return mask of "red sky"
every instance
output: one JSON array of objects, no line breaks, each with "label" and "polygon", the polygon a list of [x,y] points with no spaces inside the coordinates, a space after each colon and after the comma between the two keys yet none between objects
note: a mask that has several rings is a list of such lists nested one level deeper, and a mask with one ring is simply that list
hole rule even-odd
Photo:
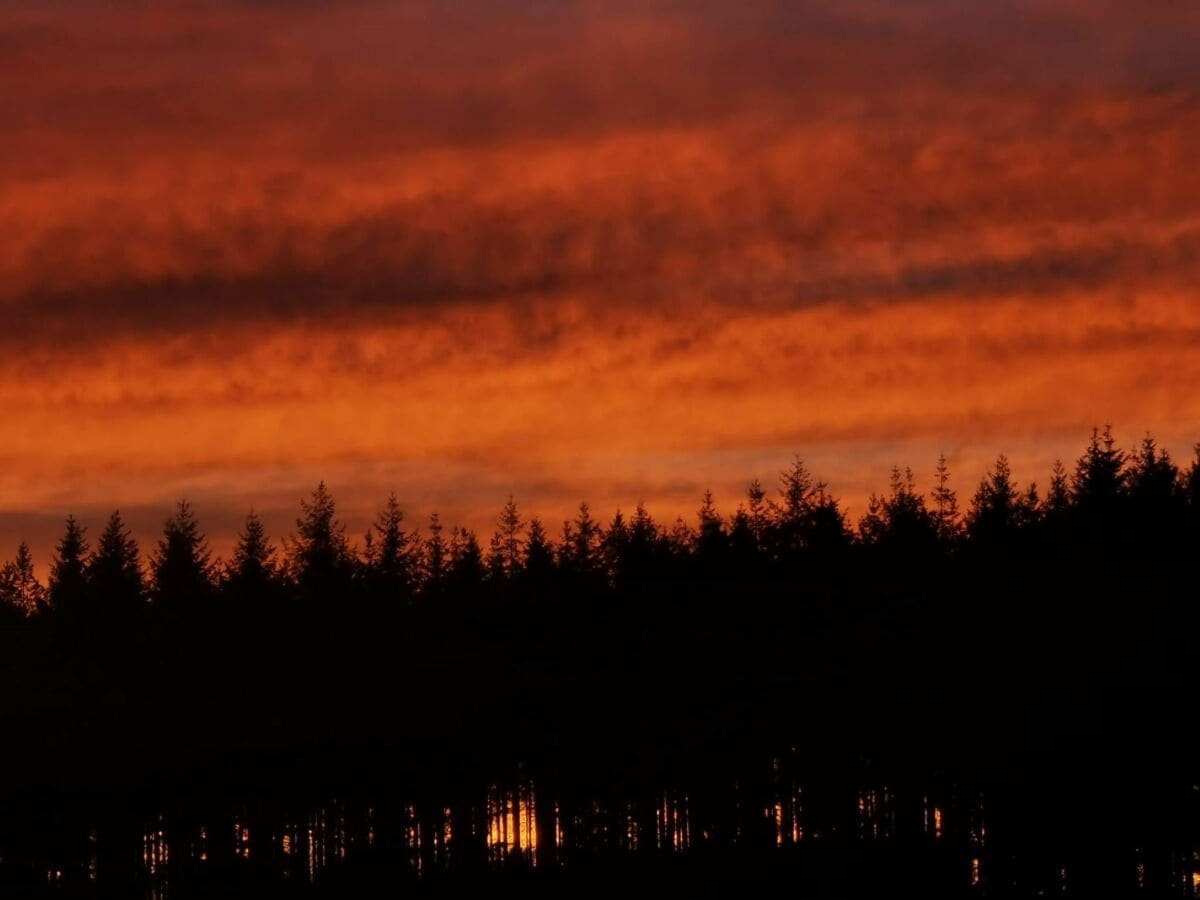
[{"label": "red sky", "polygon": [[1093,425],[1111,422],[1125,445],[1151,429],[1181,458],[1200,435],[1200,10],[1174,2],[693,2],[155,2],[124,4],[14,2],[0,7],[0,545],[4,556],[25,536],[43,562],[69,510],[94,526],[119,505],[147,544],[176,498],[190,496],[221,551],[247,508],[257,506],[277,538],[291,527],[298,498],[324,477],[356,534],[392,488],[415,521],[432,512],[486,530],[510,491],[525,510],[557,523],[584,497],[605,514],[643,499],[661,519],[692,513],[705,486],[731,511],[750,477],[768,481],[799,452],[856,514],[895,463],[911,465],[926,484],[939,451],[945,451],[965,495],[997,452],[1008,452],[1021,479],[1044,481],[1055,456],[1075,456]]}]

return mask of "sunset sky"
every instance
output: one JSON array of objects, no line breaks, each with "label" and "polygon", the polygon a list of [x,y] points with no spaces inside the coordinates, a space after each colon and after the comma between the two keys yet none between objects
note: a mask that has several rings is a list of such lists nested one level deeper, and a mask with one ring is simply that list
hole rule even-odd
[{"label": "sunset sky", "polygon": [[118,505],[147,547],[176,499],[187,495],[222,553],[247,509],[257,507],[276,540],[293,526],[298,500],[324,477],[355,537],[391,489],[415,523],[437,508],[445,519],[488,530],[508,494],[556,528],[582,498],[604,516],[643,499],[658,518],[691,517],[706,486],[729,513],[752,476],[769,482],[798,452],[857,516],[894,463],[911,465],[927,487],[938,452],[948,454],[959,493],[967,496],[996,452],[1007,452],[1020,479],[1044,482],[1055,456],[1076,457],[1093,425],[1111,423],[1126,446],[1150,429],[1183,461],[1200,432],[1200,4],[1181,2],[878,0],[691,2],[415,2],[242,0],[113,4],[8,0],[0,13],[0,557],[27,537],[43,569],[68,511],[97,531]]}]

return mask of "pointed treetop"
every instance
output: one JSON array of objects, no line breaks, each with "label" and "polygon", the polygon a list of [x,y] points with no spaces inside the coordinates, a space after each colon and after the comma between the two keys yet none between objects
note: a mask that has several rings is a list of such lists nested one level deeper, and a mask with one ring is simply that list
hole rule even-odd
[{"label": "pointed treetop", "polygon": [[32,615],[40,610],[48,601],[48,593],[35,576],[33,559],[28,543],[22,539],[18,547],[15,558],[0,567],[0,602],[6,602],[26,615]]},{"label": "pointed treetop", "polygon": [[265,529],[259,517],[253,509],[247,514],[242,530],[239,534],[227,567],[226,579],[248,587],[265,585],[276,577],[278,570],[275,556],[277,551],[270,543]]},{"label": "pointed treetop", "polygon": [[92,594],[101,603],[131,608],[143,599],[143,585],[138,546],[120,514],[116,509],[110,516],[87,565],[86,577]]},{"label": "pointed treetop", "polygon": [[211,587],[212,575],[211,552],[193,509],[187,499],[179,500],[175,513],[164,524],[163,531],[151,560],[151,570],[155,598],[166,602],[195,600]]}]

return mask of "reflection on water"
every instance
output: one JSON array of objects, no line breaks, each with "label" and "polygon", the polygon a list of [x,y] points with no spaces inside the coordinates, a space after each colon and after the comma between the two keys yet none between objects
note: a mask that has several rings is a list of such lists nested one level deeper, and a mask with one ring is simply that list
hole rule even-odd
[{"label": "reflection on water", "polygon": [[[461,871],[558,868],[626,860],[697,858],[734,851],[770,854],[799,871],[827,853],[844,860],[895,859],[898,851],[916,867],[924,866],[960,889],[983,895],[1087,895],[1104,877],[1145,896],[1200,896],[1200,839],[1196,792],[1183,791],[1184,804],[1166,824],[1158,823],[1125,849],[1111,840],[1104,853],[1081,857],[1060,839],[1078,825],[1062,826],[1034,802],[996,813],[995,798],[950,782],[915,783],[855,775],[838,779],[805,773],[795,758],[777,757],[748,775],[638,790],[588,789],[527,776],[490,782],[473,791],[428,792],[420,797],[378,796],[368,803],[349,798],[287,809],[271,802],[192,814],[177,806],[143,816],[127,839],[118,828],[86,821],[54,831],[47,847],[25,847],[26,860],[0,844],[0,887],[8,874],[33,864],[43,885],[55,890],[100,890],[127,877],[144,897],[162,900],[210,872],[216,882],[250,872],[259,878],[321,885],[327,874],[369,862],[393,876],[416,880]],[[1048,824],[1047,837],[1032,850],[1029,829]],[[136,864],[125,852],[136,845]]]}]

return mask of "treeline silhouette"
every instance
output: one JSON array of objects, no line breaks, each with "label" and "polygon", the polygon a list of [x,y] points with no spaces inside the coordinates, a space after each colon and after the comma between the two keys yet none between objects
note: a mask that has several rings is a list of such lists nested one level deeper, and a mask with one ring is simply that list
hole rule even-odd
[{"label": "treeline silhouette", "polygon": [[509,499],[485,548],[474,533],[431,517],[423,529],[410,527],[394,495],[387,500],[359,546],[352,544],[323,482],[304,500],[293,533],[276,544],[251,512],[228,560],[215,560],[190,503],[181,501],[145,555],[116,511],[96,537],[70,516],[42,586],[25,543],[0,572],[0,711],[9,738],[0,752],[25,771],[83,784],[197,771],[219,756],[276,771],[281,751],[303,759],[351,752],[402,760],[553,755],[647,755],[765,735],[948,755],[1040,743],[1189,742],[1194,718],[1197,559],[1200,546],[1200,452],[1182,468],[1150,437],[1128,452],[1098,429],[1071,468],[1056,463],[1046,488],[1017,485],[1004,455],[961,504],[942,456],[929,494],[919,489],[911,469],[893,469],[889,486],[853,524],[833,494],[796,458],[771,489],[755,481],[734,511],[722,513],[706,492],[693,522],[659,523],[642,504],[601,522],[585,504],[554,534]]}]

